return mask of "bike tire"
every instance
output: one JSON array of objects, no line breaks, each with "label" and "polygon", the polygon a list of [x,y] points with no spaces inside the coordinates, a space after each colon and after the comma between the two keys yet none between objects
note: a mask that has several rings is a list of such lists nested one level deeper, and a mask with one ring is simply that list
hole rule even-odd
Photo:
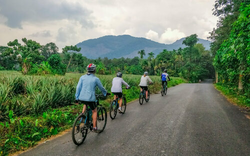
[{"label": "bike tire", "polygon": [[166,96],[167,92],[168,88],[166,86],[165,93]]},{"label": "bike tire", "polygon": [[100,130],[99,133],[103,132],[106,126],[107,120],[107,112],[105,108],[103,107],[99,107],[99,108],[97,112],[97,116],[98,114],[97,119],[97,126]]},{"label": "bike tire", "polygon": [[[81,114],[75,119],[73,126],[72,133],[72,138],[73,142],[77,145],[81,145],[84,141],[85,140],[88,133],[88,129],[85,124],[86,116],[85,116]],[[76,138],[76,134],[80,135],[80,137],[78,138]]]},{"label": "bike tire", "polygon": [[126,108],[126,99],[127,98],[123,97],[122,108],[122,114],[125,114]]},{"label": "bike tire", "polygon": [[144,97],[142,92],[141,92],[139,98],[139,102],[141,106],[143,103]]},{"label": "bike tire", "polygon": [[145,96],[145,101],[148,102],[149,102],[150,98],[150,91],[148,89],[148,98],[147,100]]},{"label": "bike tire", "polygon": [[161,90],[161,96],[163,96],[164,95],[163,90],[162,88]]},{"label": "bike tire", "polygon": [[109,112],[110,116],[110,117],[112,120],[115,119],[116,115],[117,115],[117,111],[116,100],[113,100],[111,103]]}]

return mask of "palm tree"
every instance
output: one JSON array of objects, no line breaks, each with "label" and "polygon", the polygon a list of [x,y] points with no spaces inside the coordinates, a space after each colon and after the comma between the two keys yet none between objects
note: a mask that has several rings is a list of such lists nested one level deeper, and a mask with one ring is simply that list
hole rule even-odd
[{"label": "palm tree", "polygon": [[139,50],[141,51],[138,51],[139,56],[140,54],[140,56],[142,60],[144,55],[145,57],[145,51],[143,50]]},{"label": "palm tree", "polygon": [[149,58],[150,61],[153,57],[154,59],[154,54],[155,53],[151,52],[149,54],[148,52]]}]

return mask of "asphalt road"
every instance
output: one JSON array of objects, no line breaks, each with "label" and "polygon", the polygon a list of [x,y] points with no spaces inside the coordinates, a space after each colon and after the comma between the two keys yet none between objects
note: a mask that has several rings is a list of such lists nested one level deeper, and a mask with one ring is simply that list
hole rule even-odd
[{"label": "asphalt road", "polygon": [[53,140],[43,144],[25,153],[20,156],[79,156],[90,155],[103,156],[111,156],[126,155],[131,156],[136,155],[140,156],[153,155],[166,155],[170,156],[174,155],[193,156],[213,155],[226,156],[250,156],[250,120],[246,118],[244,114],[235,106],[229,103],[218,91],[214,89],[213,85],[208,83],[201,83],[199,84],[181,84],[168,90],[168,95],[163,97],[159,94],[152,95],[148,103],[141,105],[136,101],[128,105],[125,115],[118,114],[115,120],[111,121],[109,117],[105,131],[101,134],[89,133],[84,143],[80,146],[75,146],[71,139],[71,132]]}]

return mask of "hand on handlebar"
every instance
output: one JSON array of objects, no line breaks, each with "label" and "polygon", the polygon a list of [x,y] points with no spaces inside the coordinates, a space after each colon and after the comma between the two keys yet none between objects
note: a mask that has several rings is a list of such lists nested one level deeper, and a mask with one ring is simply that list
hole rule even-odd
[{"label": "hand on handlebar", "polygon": [[107,92],[106,96],[108,96],[112,94]]}]

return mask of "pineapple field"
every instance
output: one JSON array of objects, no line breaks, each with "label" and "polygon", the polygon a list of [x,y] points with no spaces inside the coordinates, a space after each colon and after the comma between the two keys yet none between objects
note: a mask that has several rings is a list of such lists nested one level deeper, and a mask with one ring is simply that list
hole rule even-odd
[{"label": "pineapple field", "polygon": [[[33,146],[39,141],[66,129],[70,128],[77,114],[81,112],[82,106],[74,104],[75,96],[76,86],[82,74],[76,73],[68,73],[64,76],[54,76],[50,75],[42,76],[25,76],[18,72],[10,71],[0,71],[0,135],[1,133],[0,142],[0,155],[7,155],[14,152],[27,149],[29,147]],[[140,75],[128,75],[124,74],[123,78],[131,87],[131,89],[122,91],[126,94],[127,101],[129,102],[138,98],[140,90],[138,85],[140,81]],[[115,75],[96,75],[101,81],[105,89],[110,92],[112,80]],[[161,84],[159,76],[150,76],[154,83],[155,84],[149,86],[151,93],[156,93],[161,89]],[[180,78],[171,78],[171,80],[168,84],[169,87],[177,85],[184,82],[184,80]],[[112,100],[111,96],[105,100],[100,102],[107,108]]]}]

